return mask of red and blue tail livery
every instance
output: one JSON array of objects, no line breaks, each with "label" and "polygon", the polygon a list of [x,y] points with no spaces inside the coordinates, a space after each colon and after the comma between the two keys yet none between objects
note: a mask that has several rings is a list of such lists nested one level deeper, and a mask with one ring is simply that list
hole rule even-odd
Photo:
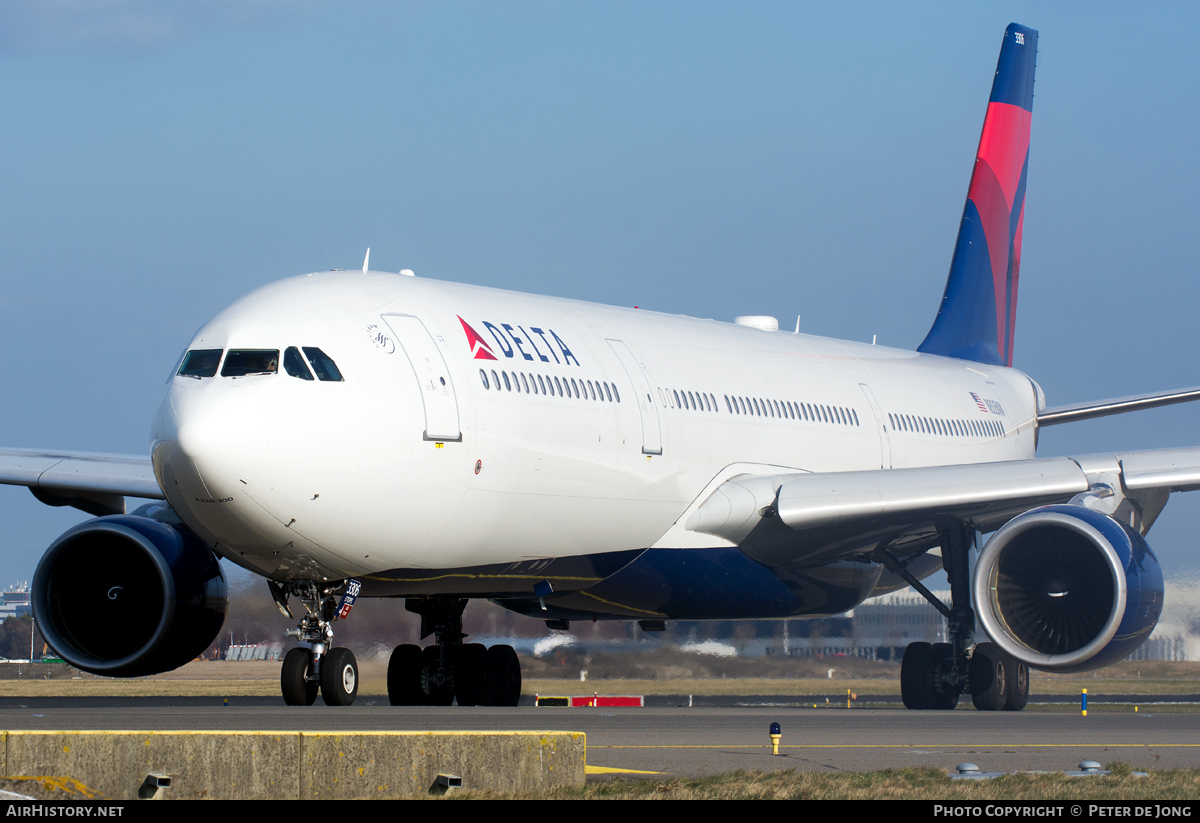
[{"label": "red and blue tail livery", "polygon": [[1038,32],[1013,23],[1006,30],[945,291],[936,319],[918,351],[1011,367],[1012,362],[1023,217]]}]

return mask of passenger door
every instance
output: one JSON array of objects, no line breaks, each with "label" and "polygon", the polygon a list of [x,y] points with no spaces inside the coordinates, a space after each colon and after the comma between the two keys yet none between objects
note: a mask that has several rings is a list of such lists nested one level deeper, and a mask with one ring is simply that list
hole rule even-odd
[{"label": "passenger door", "polygon": [[449,370],[435,341],[421,320],[415,316],[398,314],[383,314],[382,318],[405,353],[419,386],[425,414],[424,440],[461,441],[461,435],[456,396]]},{"label": "passenger door", "polygon": [[879,406],[867,383],[859,383],[860,387],[866,398],[876,421],[876,430],[879,438],[881,454],[881,469],[891,469],[891,457],[890,440],[887,423]]},{"label": "passenger door", "polygon": [[642,450],[643,454],[662,455],[662,447],[657,408],[653,402],[651,384],[644,365],[633,354],[623,341],[607,338],[607,342],[617,355],[632,383],[643,429],[643,445]]}]

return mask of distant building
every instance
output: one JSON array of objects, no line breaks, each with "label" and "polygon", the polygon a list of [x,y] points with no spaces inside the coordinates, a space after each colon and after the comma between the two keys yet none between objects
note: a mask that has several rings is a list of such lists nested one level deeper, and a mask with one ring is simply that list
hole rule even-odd
[{"label": "distant building", "polygon": [[230,661],[245,660],[280,660],[282,656],[282,644],[275,643],[271,644],[243,645],[231,645],[226,649],[225,659]]},{"label": "distant building", "polygon": [[[840,655],[857,656],[873,660],[899,661],[908,643],[919,641],[935,643],[947,641],[946,621],[942,615],[920,595],[908,589],[867,600],[846,614],[849,625],[838,633],[842,636],[797,636],[797,630],[804,621],[788,621],[765,650],[765,654],[786,654],[791,656]],[[1183,661],[1189,659],[1186,637],[1155,633],[1128,659]],[[950,603],[950,591],[933,592],[944,603]],[[986,640],[986,636],[977,627],[976,640]]]},{"label": "distant building", "polygon": [[0,622],[11,617],[20,617],[32,613],[31,594],[27,583],[22,582],[15,585],[9,590],[0,593]]},{"label": "distant building", "polygon": [[1152,635],[1147,641],[1126,659],[1135,661],[1150,660],[1185,661],[1189,659],[1187,652],[1188,643],[1185,637],[1181,636],[1176,637]]},{"label": "distant building", "polygon": [[[856,607],[840,619],[839,636],[806,632],[808,620],[787,621],[782,631],[765,650],[766,654],[783,654],[791,656],[845,655],[885,661],[899,661],[907,644],[916,641],[946,642],[946,619],[921,596],[906,590],[870,599]],[[950,601],[949,592],[933,592],[945,602]]]}]

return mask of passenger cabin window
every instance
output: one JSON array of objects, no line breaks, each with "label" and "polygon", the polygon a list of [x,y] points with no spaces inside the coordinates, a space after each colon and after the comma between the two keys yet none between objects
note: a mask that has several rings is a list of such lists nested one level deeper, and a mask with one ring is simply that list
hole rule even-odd
[{"label": "passenger cabin window", "polygon": [[222,376],[232,378],[254,375],[276,374],[278,370],[279,350],[267,350],[251,349],[249,350],[230,350],[221,369]]},{"label": "passenger cabin window", "polygon": [[318,380],[332,382],[343,382],[344,379],[333,360],[320,349],[315,347],[303,347],[304,352],[312,366]]},{"label": "passenger cabin window", "polygon": [[177,375],[182,376],[199,378],[216,376],[223,349],[206,349],[204,350],[191,350],[186,353],[178,370]]},{"label": "passenger cabin window", "polygon": [[299,351],[296,347],[290,347],[286,349],[284,356],[284,366],[285,372],[289,375],[303,380],[312,381],[314,378],[306,365]]}]

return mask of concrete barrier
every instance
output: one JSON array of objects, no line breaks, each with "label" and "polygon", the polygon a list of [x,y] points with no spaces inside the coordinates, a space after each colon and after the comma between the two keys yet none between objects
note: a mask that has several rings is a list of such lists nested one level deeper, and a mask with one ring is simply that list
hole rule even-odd
[{"label": "concrete barrier", "polygon": [[427,792],[441,772],[460,775],[465,790],[523,791],[583,785],[586,761],[586,734],[578,732],[252,732],[22,731],[4,733],[3,776],[69,775],[110,799],[134,799],[146,774],[156,771],[171,776],[172,784],[165,796],[171,799],[356,799],[399,797]]}]

